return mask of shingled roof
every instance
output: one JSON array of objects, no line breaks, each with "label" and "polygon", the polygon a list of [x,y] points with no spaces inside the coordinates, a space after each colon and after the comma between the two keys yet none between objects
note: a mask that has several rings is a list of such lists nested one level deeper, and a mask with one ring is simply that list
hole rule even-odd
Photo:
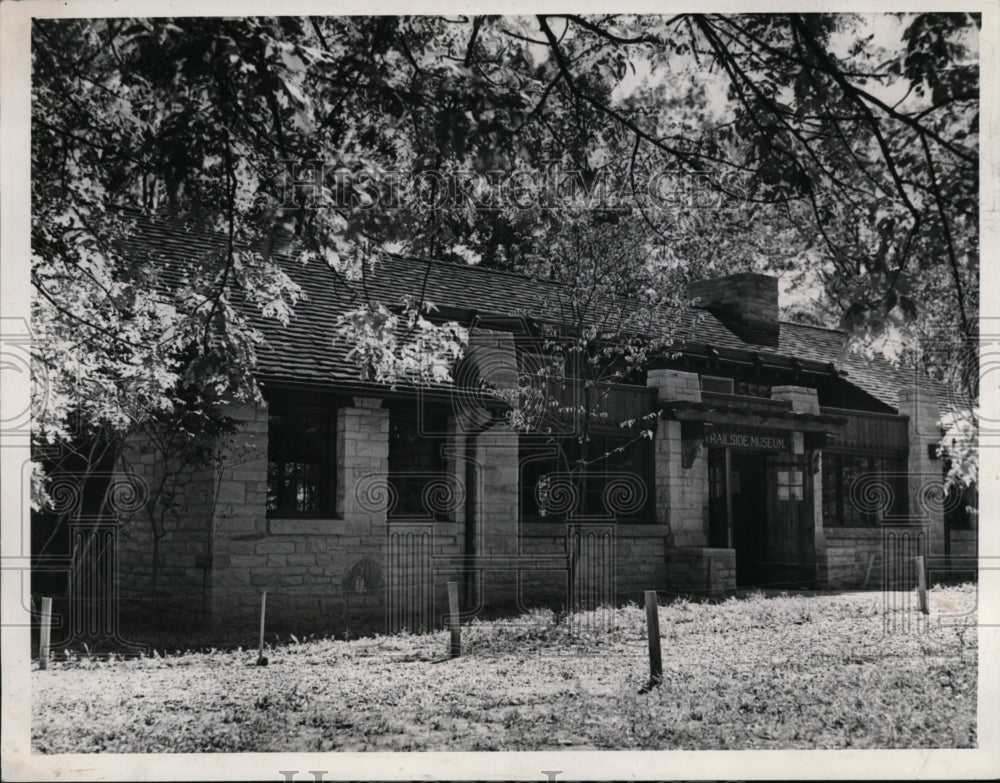
[{"label": "shingled roof", "polygon": [[[265,380],[278,380],[327,386],[347,385],[358,389],[376,385],[362,381],[358,365],[347,356],[352,347],[334,340],[338,316],[360,304],[356,293],[325,265],[320,263],[301,264],[289,254],[274,255],[291,279],[300,285],[306,297],[295,306],[295,316],[287,326],[254,313],[255,324],[265,336],[266,344],[258,349],[258,375]],[[365,286],[368,297],[390,306],[423,290],[425,299],[441,307],[503,317],[551,320],[553,304],[560,288],[556,284],[513,273],[460,264],[385,255],[366,276]],[[727,323],[706,310],[691,307],[664,312],[672,334],[680,346],[696,344],[766,356],[809,361],[827,365],[847,375],[845,380],[892,408],[898,407],[897,389],[915,382],[914,372],[894,365],[883,357],[868,358],[843,352],[847,336],[841,331],[781,321],[777,336],[758,334]],[[152,256],[180,265],[186,260],[220,246],[220,237],[195,234],[162,222],[143,221],[140,245]],[[950,407],[945,388],[937,387],[942,409]]]}]

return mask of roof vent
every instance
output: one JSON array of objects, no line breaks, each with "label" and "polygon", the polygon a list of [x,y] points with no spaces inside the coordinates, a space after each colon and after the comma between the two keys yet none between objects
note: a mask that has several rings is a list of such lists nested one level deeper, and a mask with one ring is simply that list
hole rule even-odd
[{"label": "roof vent", "polygon": [[687,295],[695,300],[695,305],[708,310],[726,320],[736,321],[741,325],[775,335],[779,332],[778,277],[757,273],[740,273],[718,278],[696,281],[688,286]]}]

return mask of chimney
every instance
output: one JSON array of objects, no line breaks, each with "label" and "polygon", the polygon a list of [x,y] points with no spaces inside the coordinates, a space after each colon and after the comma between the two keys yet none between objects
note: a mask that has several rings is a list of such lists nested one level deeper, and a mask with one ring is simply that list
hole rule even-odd
[{"label": "chimney", "polygon": [[695,306],[706,309],[726,320],[735,321],[744,326],[777,335],[779,328],[778,293],[778,277],[757,273],[739,273],[718,278],[696,281],[688,286],[686,295],[695,300]]}]

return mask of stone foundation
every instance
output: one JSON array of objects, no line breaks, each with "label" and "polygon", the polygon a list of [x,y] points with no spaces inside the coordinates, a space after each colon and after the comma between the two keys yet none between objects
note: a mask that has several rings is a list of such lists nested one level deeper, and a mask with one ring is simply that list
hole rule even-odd
[{"label": "stone foundation", "polygon": [[[888,531],[893,531],[891,526],[885,528],[825,528],[826,547],[822,559],[825,564],[827,578],[821,585],[827,589],[881,589],[886,566],[889,573],[897,573],[900,566],[883,562],[887,552],[885,538]],[[952,530],[950,534],[950,555],[925,553],[929,583],[947,581],[975,581],[977,561],[977,538],[975,530]],[[928,544],[933,545],[934,539],[926,534],[931,525],[923,527],[925,537],[919,551],[925,552]]]},{"label": "stone foundation", "polygon": [[950,581],[976,581],[978,577],[978,531],[974,529],[949,530],[950,558],[941,575],[932,571],[931,579],[941,578]]},{"label": "stone foundation", "polygon": [[[592,595],[600,597],[599,603],[618,604],[629,602],[641,603],[643,591],[661,588],[666,577],[665,558],[667,529],[661,525],[633,525],[609,526],[610,535],[607,540],[614,547],[603,549],[591,547],[582,552],[574,568],[577,589],[587,589],[583,581],[600,583],[593,588]],[[538,606],[567,607],[572,599],[570,555],[572,544],[565,524],[536,523],[524,526],[521,534],[520,583],[518,606],[522,609]],[[606,575],[614,575],[613,585],[602,584]],[[602,557],[600,553],[614,551],[613,560]]]},{"label": "stone foundation", "polygon": [[826,527],[825,532],[826,547],[824,560],[827,578],[824,586],[829,589],[856,589],[864,587],[878,590],[881,586],[882,574],[883,540],[881,528],[836,528]]},{"label": "stone foundation", "polygon": [[732,594],[736,591],[736,554],[735,549],[698,547],[668,548],[665,553],[665,585],[668,590],[699,596],[716,598]]}]

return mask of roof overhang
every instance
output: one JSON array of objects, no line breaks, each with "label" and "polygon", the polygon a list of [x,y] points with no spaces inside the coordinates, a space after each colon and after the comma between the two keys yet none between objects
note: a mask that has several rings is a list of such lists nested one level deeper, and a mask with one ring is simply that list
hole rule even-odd
[{"label": "roof overhang", "polygon": [[500,421],[510,409],[510,404],[487,389],[482,390],[445,384],[427,385],[418,385],[402,382],[394,386],[371,382],[320,381],[293,380],[282,376],[258,374],[257,379],[265,391],[269,390],[290,392],[301,391],[343,396],[365,396],[382,398],[388,400],[420,400],[437,405],[450,406],[456,411],[468,411],[472,409],[486,410],[493,421]]},{"label": "roof overhang", "polygon": [[[709,362],[722,363],[752,369],[789,371],[831,377],[848,376],[847,371],[836,367],[832,362],[822,362],[766,351],[757,351],[715,346],[698,342],[684,341],[669,351],[673,354],[679,354],[685,358]],[[665,361],[671,361],[665,357]]]},{"label": "roof overhang", "polygon": [[837,415],[796,412],[789,409],[781,409],[768,405],[740,405],[687,401],[663,402],[659,407],[659,418],[684,422],[698,422],[707,425],[764,427],[776,430],[802,432],[830,432],[845,426],[849,419]]}]

